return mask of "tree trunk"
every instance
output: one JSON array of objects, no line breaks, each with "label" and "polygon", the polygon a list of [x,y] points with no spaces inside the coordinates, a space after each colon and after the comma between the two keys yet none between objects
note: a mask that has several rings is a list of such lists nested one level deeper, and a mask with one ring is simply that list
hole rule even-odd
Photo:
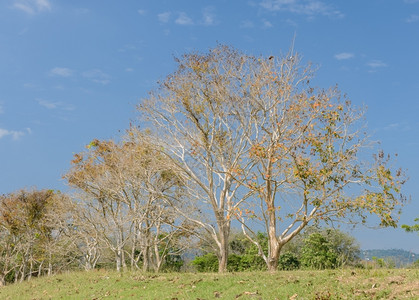
[{"label": "tree trunk", "polygon": [[275,241],[269,240],[269,249],[267,265],[268,271],[273,272],[277,271],[279,259],[280,253],[280,248],[276,240]]},{"label": "tree trunk", "polygon": [[122,248],[121,251],[121,263],[123,270],[123,271],[127,271],[127,266],[125,256],[125,252]]},{"label": "tree trunk", "polygon": [[42,271],[43,263],[42,261],[38,267],[38,273],[37,277],[41,277],[42,275]]},{"label": "tree trunk", "polygon": [[120,272],[121,270],[122,262],[121,249],[119,248],[115,251],[116,267],[117,272]]},{"label": "tree trunk", "polygon": [[143,272],[147,272],[149,269],[149,247],[146,245],[143,249],[142,253],[143,255]]},{"label": "tree trunk", "polygon": [[278,266],[279,256],[281,248],[278,242],[278,240],[276,232],[276,217],[275,212],[273,206],[268,208],[269,219],[268,230],[268,253],[267,262],[266,260],[268,271],[272,272],[276,271]]},{"label": "tree trunk", "polygon": [[221,273],[227,272],[228,252],[228,246],[229,248],[228,242],[230,230],[230,226],[228,222],[227,225],[223,220],[221,224],[219,222],[219,233],[218,240],[219,238],[219,243],[218,247],[219,247],[218,259],[219,261],[218,272]]},{"label": "tree trunk", "polygon": [[31,258],[29,271],[27,279],[29,281],[31,279],[33,270],[33,261]]},{"label": "tree trunk", "polygon": [[139,233],[134,233],[133,238],[131,250],[131,269],[133,270],[137,263],[135,256],[136,249],[137,243],[137,234]]}]

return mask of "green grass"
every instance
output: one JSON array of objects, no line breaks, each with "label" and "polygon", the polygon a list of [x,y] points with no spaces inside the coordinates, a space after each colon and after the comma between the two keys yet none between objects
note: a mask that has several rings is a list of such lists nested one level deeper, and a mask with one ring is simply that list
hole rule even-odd
[{"label": "green grass", "polygon": [[400,269],[352,270],[341,270],[309,271],[280,271],[276,273],[260,272],[226,273],[228,274],[194,273],[146,274],[139,272],[128,272],[120,274],[113,271],[103,270],[87,272],[77,272],[41,278],[22,283],[10,285],[0,288],[0,299],[160,299],[252,299],[419,299],[419,269]]}]

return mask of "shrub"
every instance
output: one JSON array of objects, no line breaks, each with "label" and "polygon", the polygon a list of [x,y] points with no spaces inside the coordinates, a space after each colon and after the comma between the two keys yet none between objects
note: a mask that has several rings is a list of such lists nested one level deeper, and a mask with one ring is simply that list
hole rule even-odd
[{"label": "shrub", "polygon": [[195,257],[192,261],[192,266],[193,264],[196,268],[198,272],[214,272],[218,270],[218,259],[216,255],[212,253],[209,253],[202,256]]},{"label": "shrub", "polygon": [[291,252],[285,252],[284,254],[280,256],[278,263],[278,269],[283,270],[292,270],[299,269],[301,263],[300,262],[296,254],[295,254]]},{"label": "shrub", "polygon": [[304,267],[316,269],[321,269],[336,268],[338,261],[338,255],[331,246],[329,241],[325,237],[319,233],[312,233],[304,242],[304,246],[302,250],[301,262]]}]

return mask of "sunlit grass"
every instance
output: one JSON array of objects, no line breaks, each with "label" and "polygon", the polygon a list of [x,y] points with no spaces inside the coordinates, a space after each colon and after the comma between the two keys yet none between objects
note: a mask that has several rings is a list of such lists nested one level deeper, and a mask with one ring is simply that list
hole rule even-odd
[{"label": "sunlit grass", "polygon": [[113,271],[103,270],[88,272],[77,272],[36,279],[26,282],[7,286],[0,289],[0,299],[149,299],[214,299],[218,298],[229,299],[415,299],[419,298],[419,269],[384,269],[370,270],[346,269],[344,270],[307,271],[280,271],[276,273],[260,272],[250,272],[219,274],[211,273],[192,273],[144,274],[140,272],[127,272],[119,274]]}]

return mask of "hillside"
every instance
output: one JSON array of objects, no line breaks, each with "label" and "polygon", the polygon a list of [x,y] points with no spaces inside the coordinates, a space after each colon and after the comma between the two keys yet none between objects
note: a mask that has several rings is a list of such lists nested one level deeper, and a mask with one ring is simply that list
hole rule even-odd
[{"label": "hillside", "polygon": [[407,266],[413,263],[419,259],[419,254],[408,251],[401,249],[389,249],[385,250],[381,249],[373,249],[369,250],[362,250],[360,257],[361,259],[370,261],[374,259],[372,257],[381,258],[387,261],[392,260],[397,267],[402,267]]}]

